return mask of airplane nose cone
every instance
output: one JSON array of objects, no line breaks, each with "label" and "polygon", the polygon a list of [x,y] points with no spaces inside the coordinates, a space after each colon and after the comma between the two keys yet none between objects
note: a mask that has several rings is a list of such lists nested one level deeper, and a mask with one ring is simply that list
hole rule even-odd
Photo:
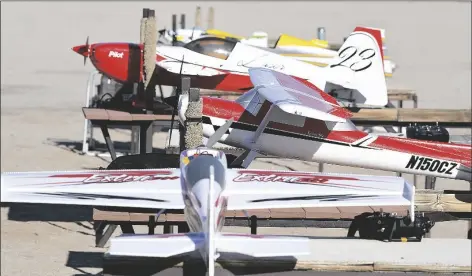
[{"label": "airplane nose cone", "polygon": [[82,45],[78,46],[72,47],[72,50],[77,53],[85,57],[88,57],[89,55],[89,46],[87,45]]}]

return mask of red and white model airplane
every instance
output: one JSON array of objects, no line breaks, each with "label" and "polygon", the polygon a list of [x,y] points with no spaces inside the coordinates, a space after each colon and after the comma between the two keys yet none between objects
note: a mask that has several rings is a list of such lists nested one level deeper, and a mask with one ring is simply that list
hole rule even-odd
[{"label": "red and white model airplane", "polygon": [[[333,58],[328,66],[321,67],[239,42],[235,40],[215,37],[203,37],[189,43],[182,47],[160,45],[156,47],[156,69],[154,78],[155,84],[175,86],[179,86],[181,74],[191,77],[192,87],[225,91],[242,92],[250,90],[253,86],[250,80],[248,72],[248,68],[267,68],[293,76],[307,83],[313,84],[346,104],[362,107],[384,107],[388,102],[386,83],[384,73],[382,40],[380,30],[361,27],[357,27],[344,43],[338,52],[338,56]],[[93,64],[104,75],[121,82],[137,82],[143,79],[142,67],[143,63],[142,52],[143,46],[139,44],[125,43],[100,43],[89,45],[84,45],[73,47],[74,51],[86,57],[90,57]]]},{"label": "red and white model airplane", "polygon": [[231,257],[232,252],[252,257],[296,256],[310,254],[309,238],[282,236],[222,233],[226,210],[242,210],[272,208],[332,207],[349,206],[410,206],[410,217],[413,222],[414,187],[399,177],[382,177],[260,170],[228,169],[224,152],[205,148],[198,148],[182,152],[180,159],[180,169],[155,169],[145,170],[40,172],[1,173],[1,202],[84,205],[155,209],[183,209],[191,233],[151,235],[125,234],[112,239],[108,254],[115,256],[169,257],[199,251],[208,268],[208,276],[214,276],[214,263],[218,258]]},{"label": "red and white model airplane", "polygon": [[[395,137],[379,136],[361,131],[348,119],[353,115],[338,104],[336,100],[313,85],[303,83],[287,75],[269,69],[253,68],[249,72],[254,87],[235,101],[208,97],[203,97],[203,135],[208,138],[207,146],[211,147],[217,142],[245,149],[247,151],[234,161],[247,168],[258,153],[275,156],[327,163],[448,178],[471,181],[472,146],[468,145],[427,141]],[[185,122],[185,113],[188,102],[188,95],[180,95],[178,113],[180,122]]]}]

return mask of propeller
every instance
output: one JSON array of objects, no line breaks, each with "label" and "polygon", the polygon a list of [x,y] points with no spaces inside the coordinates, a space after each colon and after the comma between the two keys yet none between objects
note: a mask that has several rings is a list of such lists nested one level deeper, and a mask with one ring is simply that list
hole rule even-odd
[{"label": "propeller", "polygon": [[83,56],[84,56],[84,66],[85,66],[87,58],[88,56],[89,58],[90,52],[89,42],[89,38],[87,35],[86,44],[84,45],[76,46],[72,48],[73,51]]},{"label": "propeller", "polygon": [[88,54],[86,55],[84,55],[84,66],[86,65],[86,61],[88,56],[89,56],[90,52],[89,45],[89,36],[87,36],[85,47],[87,50]]},{"label": "propeller", "polygon": [[[178,106],[179,98],[179,94],[181,94],[182,90],[181,84],[179,84],[176,90],[176,100],[172,111],[171,122],[170,132],[169,139],[169,146],[170,148],[172,134],[173,130],[173,126],[174,120]],[[182,72],[184,61],[184,55],[182,58],[180,70],[179,74],[180,80],[182,77]]]}]

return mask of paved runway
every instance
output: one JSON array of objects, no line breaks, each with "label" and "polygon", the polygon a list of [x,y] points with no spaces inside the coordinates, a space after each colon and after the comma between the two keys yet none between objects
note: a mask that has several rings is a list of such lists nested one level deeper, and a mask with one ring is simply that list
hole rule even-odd
[{"label": "paved runway", "polygon": [[[268,275],[275,276],[363,276],[367,275],[376,276],[448,276],[459,275],[464,276],[471,275],[471,273],[463,273],[459,274],[447,273],[409,273],[387,272],[328,272],[306,271],[275,272],[260,273],[254,274],[237,274],[221,268],[216,268],[215,272],[215,276],[231,276],[235,275],[242,276],[270,276]],[[205,273],[198,274],[193,270],[184,272],[182,268],[170,268],[170,269],[151,275],[154,276],[196,276],[205,275]],[[104,274],[104,276],[112,276],[112,274]]]}]

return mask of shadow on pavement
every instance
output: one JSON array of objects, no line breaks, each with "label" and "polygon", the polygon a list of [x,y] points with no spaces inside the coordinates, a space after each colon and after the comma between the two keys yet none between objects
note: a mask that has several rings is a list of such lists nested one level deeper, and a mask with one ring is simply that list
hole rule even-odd
[{"label": "shadow on pavement", "polygon": [[91,221],[93,216],[93,207],[64,205],[57,205],[22,203],[9,203],[7,204],[2,204],[2,207],[9,207],[8,216],[8,220],[19,221],[38,221],[61,222],[76,222]]}]

